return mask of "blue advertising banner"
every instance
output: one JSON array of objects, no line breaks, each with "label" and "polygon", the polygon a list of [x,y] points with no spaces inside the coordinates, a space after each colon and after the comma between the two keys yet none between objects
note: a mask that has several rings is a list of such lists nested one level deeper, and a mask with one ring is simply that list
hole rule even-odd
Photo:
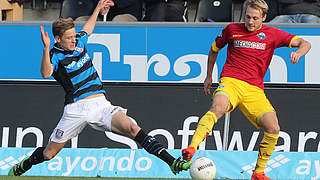
[{"label": "blue advertising banner", "polygon": [[[35,166],[24,175],[29,176],[69,176],[92,177],[119,177],[142,178],[191,178],[187,170],[177,175],[173,175],[168,165],[152,155],[141,149],[87,149],[83,148],[77,149],[69,148],[65,148],[52,160]],[[265,169],[266,175],[273,179],[281,179],[300,180],[311,179],[313,180],[320,179],[320,171],[319,152],[275,152],[271,157]],[[214,161],[216,168],[216,179],[250,179],[258,153],[255,151],[220,151],[208,150],[200,151],[195,154],[194,159],[198,157],[208,157]],[[11,167],[22,159],[31,154],[35,148],[0,148],[0,175],[6,175]],[[168,150],[173,156],[178,157],[182,151],[179,150]]]},{"label": "blue advertising banner", "polygon": [[[100,76],[104,82],[147,82],[202,83],[206,75],[207,55],[212,43],[226,24],[215,24],[204,26],[190,25],[156,25],[152,24],[134,25],[121,25],[111,24],[107,25],[98,23],[93,33],[88,40],[89,55],[92,58]],[[2,65],[0,68],[0,80],[43,80],[40,74],[40,65],[43,47],[40,36],[40,24],[31,24],[27,25],[21,23],[12,25],[0,24],[0,32],[4,35],[0,47],[2,51],[0,55]],[[311,42],[312,50],[295,65],[290,62],[289,53],[295,49],[285,48],[281,48],[276,50],[270,67],[265,77],[265,82],[278,83],[320,83],[320,72],[316,67],[320,67],[320,63],[317,59],[320,54],[316,49],[320,49],[320,26],[312,26],[308,27],[296,25],[291,27],[279,27],[279,28],[300,36]],[[219,54],[213,74],[213,81],[217,82],[224,63],[226,58],[226,47]],[[51,45],[55,42],[51,32],[51,25],[47,23],[44,30],[49,32],[51,39]],[[81,30],[81,24],[77,24],[76,31]]]}]

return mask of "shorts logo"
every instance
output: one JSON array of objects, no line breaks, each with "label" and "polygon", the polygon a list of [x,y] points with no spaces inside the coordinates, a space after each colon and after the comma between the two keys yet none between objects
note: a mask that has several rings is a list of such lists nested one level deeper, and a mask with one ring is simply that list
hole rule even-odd
[{"label": "shorts logo", "polygon": [[57,129],[56,132],[56,138],[60,139],[61,138],[63,137],[64,131],[60,130],[61,129]]},{"label": "shorts logo", "polygon": [[112,114],[120,107],[115,107],[115,108],[111,110],[110,114]]},{"label": "shorts logo", "polygon": [[220,88],[224,88],[227,87],[223,84],[220,84],[222,85],[218,86],[218,90]]}]

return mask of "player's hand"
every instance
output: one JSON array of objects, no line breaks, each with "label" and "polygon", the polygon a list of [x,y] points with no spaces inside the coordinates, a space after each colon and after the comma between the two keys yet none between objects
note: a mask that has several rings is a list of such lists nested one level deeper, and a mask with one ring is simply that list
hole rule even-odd
[{"label": "player's hand", "polygon": [[208,77],[207,76],[204,82],[204,92],[206,95],[210,94],[210,89],[212,85],[212,78]]},{"label": "player's hand", "polygon": [[103,15],[107,14],[110,9],[111,6],[114,6],[114,4],[113,0],[100,0],[97,6],[100,10],[100,13]]},{"label": "player's hand", "polygon": [[291,52],[290,55],[291,62],[294,64],[297,64],[301,56],[299,53],[295,52]]},{"label": "player's hand", "polygon": [[50,46],[50,39],[48,35],[48,34],[49,33],[44,31],[44,27],[42,26],[40,26],[41,33],[41,37],[43,44],[45,48],[49,48]]}]

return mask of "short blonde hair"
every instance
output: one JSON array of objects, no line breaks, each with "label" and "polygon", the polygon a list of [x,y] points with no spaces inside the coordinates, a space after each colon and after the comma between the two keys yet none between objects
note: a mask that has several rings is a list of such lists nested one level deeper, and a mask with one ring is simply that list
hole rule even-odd
[{"label": "short blonde hair", "polygon": [[261,9],[262,13],[262,17],[264,17],[267,13],[269,8],[267,3],[263,0],[247,0],[244,2],[245,10],[247,10],[248,6],[249,6],[255,9]]},{"label": "short blonde hair", "polygon": [[52,32],[54,36],[62,36],[64,32],[70,29],[75,27],[75,26],[74,22],[72,18],[62,19],[64,18],[61,18],[57,19],[57,20],[53,22],[52,27]]}]

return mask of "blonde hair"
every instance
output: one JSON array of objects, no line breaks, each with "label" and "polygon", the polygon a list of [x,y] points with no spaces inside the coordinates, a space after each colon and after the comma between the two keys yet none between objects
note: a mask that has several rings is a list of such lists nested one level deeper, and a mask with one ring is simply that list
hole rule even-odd
[{"label": "blonde hair", "polygon": [[262,13],[262,17],[264,17],[267,13],[269,8],[267,3],[263,0],[247,0],[244,2],[245,12],[248,7],[249,6],[255,9],[261,9]]},{"label": "blonde hair", "polygon": [[54,36],[62,36],[64,32],[70,29],[75,27],[75,26],[74,22],[72,18],[62,19],[64,18],[61,18],[57,19],[57,20],[53,22],[52,27],[52,32]]}]

